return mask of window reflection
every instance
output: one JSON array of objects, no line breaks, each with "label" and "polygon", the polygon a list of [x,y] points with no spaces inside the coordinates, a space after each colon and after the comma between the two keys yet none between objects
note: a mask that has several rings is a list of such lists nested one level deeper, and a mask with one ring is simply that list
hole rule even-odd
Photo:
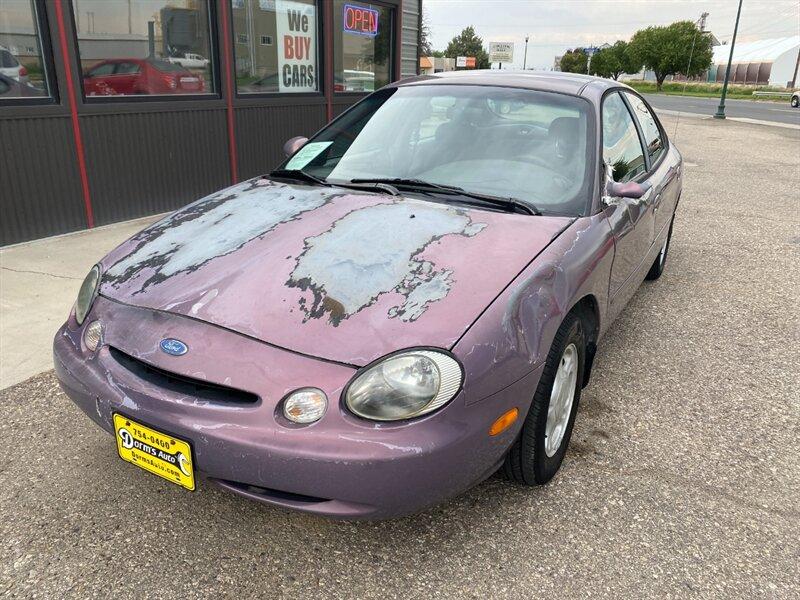
[{"label": "window reflection", "polygon": [[615,92],[605,98],[602,109],[603,139],[603,154],[605,162],[613,168],[613,179],[618,182],[624,182],[631,181],[646,170],[646,164],[638,131],[628,109],[619,94]]},{"label": "window reflection", "polygon": [[348,0],[335,0],[333,24],[334,36],[334,90],[338,92],[371,92],[389,83],[391,78],[392,42],[391,44],[392,18],[392,11],[387,7]]},{"label": "window reflection", "polygon": [[316,0],[232,0],[232,7],[237,87],[238,93],[290,93],[313,92],[319,90],[319,78],[317,64],[318,34]]},{"label": "window reflection", "polygon": [[46,97],[50,95],[45,64],[42,57],[41,39],[37,21],[36,7],[33,0],[1,0],[0,5],[0,99],[38,97]]},{"label": "window reflection", "polygon": [[81,0],[72,3],[85,96],[202,94],[214,92],[209,29],[209,0]]},{"label": "window reflection", "polygon": [[662,139],[660,130],[655,120],[650,111],[642,100],[637,96],[631,93],[625,92],[627,97],[642,128],[647,146],[647,150],[650,157],[651,164],[656,162],[664,151],[665,147]]}]

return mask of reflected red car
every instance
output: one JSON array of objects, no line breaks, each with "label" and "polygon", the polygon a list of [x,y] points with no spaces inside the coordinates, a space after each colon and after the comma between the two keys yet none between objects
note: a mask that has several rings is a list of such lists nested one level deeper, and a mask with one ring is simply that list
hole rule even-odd
[{"label": "reflected red car", "polygon": [[161,60],[126,58],[104,60],[94,66],[84,74],[84,91],[87,96],[130,95],[162,95],[205,92],[204,80],[180,65]]}]

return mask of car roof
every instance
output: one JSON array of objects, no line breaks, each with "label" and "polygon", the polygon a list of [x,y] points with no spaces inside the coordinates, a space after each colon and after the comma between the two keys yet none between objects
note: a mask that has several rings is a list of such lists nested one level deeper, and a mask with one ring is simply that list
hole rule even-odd
[{"label": "car roof", "polygon": [[413,77],[396,82],[397,86],[431,84],[488,85],[523,88],[533,90],[548,91],[578,95],[590,84],[593,88],[602,90],[621,87],[628,87],[619,82],[588,75],[550,71],[508,70],[468,70],[464,71],[453,71]]}]

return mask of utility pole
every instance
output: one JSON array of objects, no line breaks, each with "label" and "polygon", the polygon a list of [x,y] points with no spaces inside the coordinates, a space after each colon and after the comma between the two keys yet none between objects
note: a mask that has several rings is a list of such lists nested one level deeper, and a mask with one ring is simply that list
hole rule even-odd
[{"label": "utility pole", "polygon": [[719,105],[715,114],[714,113],[714,118],[725,119],[725,102],[733,57],[735,44],[742,5],[743,0],[739,0],[737,14],[733,34],[727,67]]},{"label": "utility pole", "polygon": [[527,69],[526,68],[527,56],[527,52],[529,37],[530,36],[526,35],[525,40],[525,50],[524,55],[523,70]]}]

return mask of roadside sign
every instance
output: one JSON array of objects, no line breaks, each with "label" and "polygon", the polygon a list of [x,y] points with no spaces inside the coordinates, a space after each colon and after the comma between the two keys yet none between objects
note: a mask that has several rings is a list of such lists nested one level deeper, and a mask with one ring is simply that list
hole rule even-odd
[{"label": "roadside sign", "polygon": [[458,56],[456,59],[456,68],[475,68],[476,64],[476,58],[468,56]]},{"label": "roadside sign", "polygon": [[492,63],[496,62],[500,63],[507,62],[505,63],[513,62],[514,42],[490,42],[489,49],[489,61]]}]

